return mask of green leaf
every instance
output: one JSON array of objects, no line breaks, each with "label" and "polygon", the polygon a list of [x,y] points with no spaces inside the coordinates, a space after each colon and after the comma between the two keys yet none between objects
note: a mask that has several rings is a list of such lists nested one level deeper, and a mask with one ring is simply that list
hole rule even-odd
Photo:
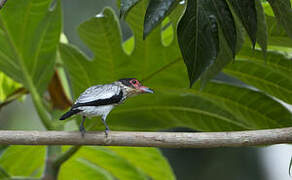
[{"label": "green leaf", "polygon": [[[67,161],[62,165],[59,174],[59,179],[63,180],[68,179],[72,179],[72,177],[77,177],[80,179],[148,179],[150,178],[155,179],[175,179],[172,171],[166,160],[160,152],[160,151],[154,148],[140,148],[118,147],[102,147],[84,146]],[[44,169],[45,155],[45,146],[10,146],[0,158],[0,166],[3,167],[3,171],[12,176],[33,177],[40,177]],[[0,178],[2,176],[0,168]]]},{"label": "green leaf", "polygon": [[268,29],[264,12],[262,5],[260,0],[255,0],[255,4],[257,15],[257,28],[256,37],[257,41],[261,48],[264,54],[266,53],[267,49]]},{"label": "green leaf", "polygon": [[253,46],[254,47],[256,43],[257,27],[257,13],[255,5],[255,0],[228,0],[230,3],[235,12],[241,21],[248,34]]},{"label": "green leaf", "polygon": [[[113,110],[109,115],[107,121],[111,130],[158,130],[176,127],[186,127],[203,131],[219,131],[284,127],[291,126],[291,113],[278,102],[269,96],[254,90],[222,83],[208,83],[202,91],[197,85],[192,89],[185,89],[188,85],[185,80],[187,76],[177,43],[175,35],[173,40],[166,48],[161,41],[161,30],[156,28],[144,42],[142,38],[143,17],[139,19],[139,14],[143,14],[146,8],[145,3],[138,3],[129,13],[126,20],[130,24],[134,34],[135,43],[133,52],[129,55],[125,53],[121,46],[121,38],[118,23],[112,11],[108,9],[104,9],[103,18],[92,18],[82,24],[79,28],[80,35],[84,41],[90,48],[95,56],[91,61],[76,48],[65,44],[60,45],[60,53],[65,66],[69,74],[75,98],[83,91],[90,86],[98,84],[109,83],[121,78],[130,77],[135,77],[143,80],[143,84],[152,88],[157,92],[153,95],[143,95],[131,98],[121,105]],[[93,126],[97,129],[104,129],[101,120],[86,120],[87,127]],[[175,25],[180,15],[180,8],[176,8],[169,16],[171,22]],[[277,118],[281,115],[281,119]]]},{"label": "green leaf", "polygon": [[3,154],[0,158],[0,165],[4,170],[12,176],[17,176],[36,177],[40,177],[42,173],[44,167],[45,157],[45,147],[41,146],[9,146],[9,147]]},{"label": "green leaf", "polygon": [[291,39],[292,37],[292,13],[291,4],[290,0],[268,0],[269,3],[272,8],[275,15],[279,23],[283,26],[286,31],[286,32]]},{"label": "green leaf", "polygon": [[233,54],[226,41],[221,30],[219,28],[219,44],[220,50],[218,55],[216,59],[214,64],[213,64],[206,70],[202,76],[201,81],[202,86],[205,86],[206,82],[211,79],[221,71],[233,58]]},{"label": "green leaf", "polygon": [[[237,35],[235,23],[228,5],[225,0],[217,0],[215,1],[209,1],[208,3],[209,9],[206,11],[208,11],[213,15],[215,16],[220,26],[218,27],[221,29],[225,39],[228,45],[232,52],[233,58],[235,55],[237,40]],[[221,42],[220,38],[219,39]]]},{"label": "green leaf", "polygon": [[64,164],[61,168],[63,168],[62,169],[58,178],[61,180],[69,179],[73,177],[77,177],[81,179],[95,179],[110,180],[114,180],[114,177],[107,171],[96,164],[92,162],[87,159],[81,157],[73,160],[69,160],[69,162]]},{"label": "green leaf", "polygon": [[1,71],[0,73],[0,102],[2,102],[17,89],[21,87],[22,86],[18,83],[14,81],[3,73]]},{"label": "green leaf", "polygon": [[[108,83],[124,77],[135,77],[139,79],[144,79],[150,74],[155,72],[170,61],[174,61],[181,58],[176,39],[176,37],[169,46],[165,47],[161,42],[161,34],[160,29],[156,29],[150,34],[146,40],[142,40],[143,34],[142,30],[143,26],[143,17],[140,15],[145,13],[146,4],[142,1],[129,13],[126,19],[133,31],[135,43],[129,43],[136,46],[130,55],[124,52],[124,50],[121,45],[121,34],[117,19],[111,9],[106,8],[103,13],[103,17],[97,18],[96,17],[92,18],[80,25],[78,29],[81,38],[90,48],[94,55],[93,59],[91,60],[78,50],[72,46],[63,44],[60,47],[60,54],[67,70],[68,70],[73,87],[74,97],[76,98],[83,91],[90,86],[100,83]],[[182,9],[177,7],[170,15],[171,22],[175,25],[178,19]],[[173,17],[171,14],[177,14]],[[136,68],[129,68],[129,66],[134,67]],[[159,61],[156,60],[159,56]]]},{"label": "green leaf", "polygon": [[152,30],[174,9],[179,2],[180,1],[174,0],[163,0],[165,1],[157,0],[150,0],[149,4],[147,8],[144,20],[143,39],[145,39]]},{"label": "green leaf", "polygon": [[270,95],[275,97],[289,104],[292,104],[292,79],[291,81],[292,73],[292,61],[286,56],[282,54],[276,52],[268,51],[265,59],[259,50],[252,50],[245,47],[238,55],[235,63],[231,64],[224,69],[224,72],[237,78],[246,83],[255,87],[260,90],[265,92]]},{"label": "green leaf", "polygon": [[218,54],[219,49],[218,30],[216,19],[216,17],[211,13],[209,9],[211,1],[205,0],[187,0],[187,7],[184,14],[180,20],[177,28],[177,32],[178,40],[183,58],[188,70],[188,74],[190,82],[190,87],[194,83],[209,66],[213,64]]},{"label": "green leaf", "polygon": [[[204,73],[201,78],[201,83],[203,88],[207,81],[213,78],[220,72],[221,72],[224,67],[234,59],[234,53],[232,52],[230,47],[227,42],[225,37],[220,27],[219,30],[219,48],[220,50],[214,64],[211,65]],[[232,12],[234,19],[236,27],[236,40],[235,53],[238,53],[242,47],[242,46],[244,42],[244,29],[238,18],[234,14],[234,12]]]},{"label": "green leaf", "polygon": [[175,179],[171,169],[166,160],[158,150],[154,148],[114,147],[100,147],[98,146],[94,147],[84,146],[71,158],[63,165],[60,172],[59,179],[63,180],[72,178],[73,177],[78,177],[81,179],[91,179],[95,178],[100,179],[166,179]]},{"label": "green leaf", "polygon": [[122,17],[126,16],[126,15],[130,9],[136,5],[139,1],[140,0],[119,0],[121,1],[120,8],[120,17]]},{"label": "green leaf", "polygon": [[[145,130],[152,130],[166,129],[176,127],[185,127],[202,131],[227,131],[232,130],[255,129],[267,128],[286,127],[291,125],[291,113],[277,102],[265,95],[248,89],[220,83],[208,83],[204,89],[200,91],[199,87],[195,87],[195,89],[187,90],[179,88],[164,87],[160,87],[151,86],[159,93],[149,102],[149,97],[140,97],[127,102],[124,106],[116,109],[109,115],[108,122],[113,129],[126,130],[126,129]],[[277,118],[281,115],[281,119]]]},{"label": "green leaf", "polygon": [[287,34],[285,30],[281,25],[280,27],[275,17],[270,16],[266,16],[267,24],[269,28],[268,34],[269,42],[268,41],[269,46],[287,47],[291,48],[292,46],[292,40]]},{"label": "green leaf", "polygon": [[36,88],[40,93],[44,92],[53,72],[57,45],[59,41],[59,36],[61,29],[61,10],[59,0],[56,4],[54,8],[50,10],[51,0],[24,0],[20,1],[8,1],[5,6],[1,11],[0,18],[0,70],[2,71],[14,80],[23,84],[27,89],[32,90],[32,88]]}]

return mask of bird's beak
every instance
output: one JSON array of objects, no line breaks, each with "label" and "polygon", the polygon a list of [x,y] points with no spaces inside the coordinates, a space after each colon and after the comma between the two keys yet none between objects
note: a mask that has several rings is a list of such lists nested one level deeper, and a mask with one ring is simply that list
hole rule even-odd
[{"label": "bird's beak", "polygon": [[139,88],[142,92],[147,93],[153,93],[155,92],[151,89],[147,87],[143,86],[142,86]]}]

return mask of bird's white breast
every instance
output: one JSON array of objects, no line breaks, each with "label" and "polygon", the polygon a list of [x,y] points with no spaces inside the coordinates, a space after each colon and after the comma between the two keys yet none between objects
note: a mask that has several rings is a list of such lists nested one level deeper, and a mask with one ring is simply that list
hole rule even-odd
[{"label": "bird's white breast", "polygon": [[106,116],[114,107],[114,105],[107,105],[103,106],[86,106],[78,107],[78,109],[83,110],[80,114],[86,116],[86,117],[101,116]]}]

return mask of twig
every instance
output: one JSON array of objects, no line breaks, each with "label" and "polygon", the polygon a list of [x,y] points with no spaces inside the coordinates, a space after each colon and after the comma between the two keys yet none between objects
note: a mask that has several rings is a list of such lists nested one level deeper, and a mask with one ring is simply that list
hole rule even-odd
[{"label": "twig", "polygon": [[53,166],[57,168],[59,167],[73,155],[82,147],[80,146],[74,146],[72,147],[64,153],[60,154],[53,163]]},{"label": "twig", "polygon": [[28,90],[27,91],[26,89],[22,87],[17,89],[9,95],[7,97],[4,101],[5,102],[0,103],[0,109],[12,102],[20,98],[24,95],[29,93]]},{"label": "twig", "polygon": [[106,139],[104,132],[87,132],[83,138],[79,132],[51,131],[0,131],[0,144],[11,145],[93,145],[116,146],[162,147],[175,148],[201,148],[224,147],[238,147],[245,146],[266,145],[286,143],[292,143],[292,127],[288,128],[285,128],[249,131],[221,132],[185,133],[181,132],[129,132],[113,131],[109,132],[108,136]]},{"label": "twig", "polygon": [[2,9],[7,1],[8,0],[2,0],[0,3],[0,9]]}]

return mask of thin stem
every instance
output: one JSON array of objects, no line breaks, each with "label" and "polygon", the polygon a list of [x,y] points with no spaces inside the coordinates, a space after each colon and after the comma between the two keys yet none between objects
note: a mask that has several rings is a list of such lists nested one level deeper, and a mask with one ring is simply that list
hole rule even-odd
[{"label": "thin stem", "polygon": [[57,155],[60,154],[61,150],[61,146],[47,146],[47,152],[46,159],[45,168],[42,179],[45,180],[57,180],[60,167],[54,167],[53,164],[56,159]]},{"label": "thin stem", "polygon": [[30,92],[37,112],[43,124],[47,130],[55,130],[55,128],[51,120],[45,107],[44,106],[41,98],[34,86],[32,85],[31,89],[30,87]]},{"label": "thin stem", "polygon": [[149,80],[154,76],[158,74],[164,70],[170,67],[178,62],[183,58],[180,57],[171,62],[163,66],[156,71],[147,76],[143,79],[142,78],[142,82],[148,81]]},{"label": "thin stem", "polygon": [[25,88],[21,87],[21,88],[16,89],[14,92],[7,96],[8,97],[4,100],[6,101],[1,102],[0,105],[0,109],[12,102],[16,100],[29,93]]},{"label": "thin stem", "polygon": [[53,163],[53,167],[59,168],[57,167],[59,167],[66,161],[76,153],[81,147],[82,146],[72,146],[71,148],[64,153],[60,154]]}]

